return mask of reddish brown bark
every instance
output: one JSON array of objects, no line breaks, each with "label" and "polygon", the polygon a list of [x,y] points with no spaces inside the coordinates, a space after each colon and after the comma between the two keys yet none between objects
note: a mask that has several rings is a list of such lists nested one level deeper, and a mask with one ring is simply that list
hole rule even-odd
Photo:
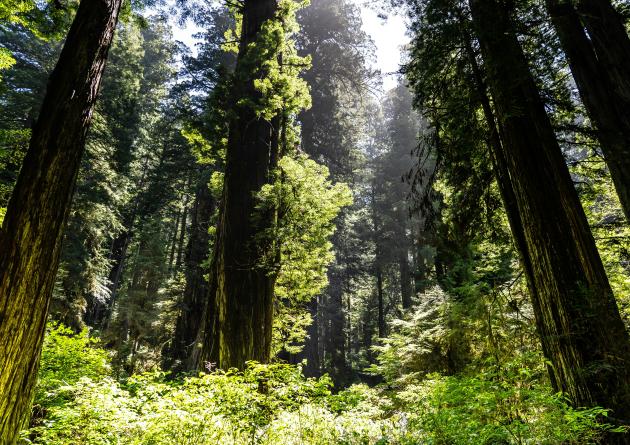
[{"label": "reddish brown bark", "polygon": [[34,389],[47,313],[58,264],[62,235],[69,209],[84,146],[105,63],[116,25],[121,2],[117,0],[83,0],[79,7],[58,62],[49,80],[47,91],[38,120],[34,127],[29,148],[9,204],[0,236],[0,444],[13,444],[28,418]]}]

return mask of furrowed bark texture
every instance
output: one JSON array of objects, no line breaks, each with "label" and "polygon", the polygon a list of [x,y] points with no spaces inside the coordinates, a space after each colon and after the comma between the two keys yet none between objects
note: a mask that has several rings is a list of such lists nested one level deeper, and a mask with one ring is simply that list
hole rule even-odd
[{"label": "furrowed bark texture", "polygon": [[587,34],[573,3],[568,0],[546,0],[547,8],[569,62],[571,70],[587,112],[598,132],[598,138],[625,216],[630,222],[630,62],[630,41],[616,13],[608,2],[588,1],[581,2],[583,10],[592,11],[583,15],[583,22],[588,26],[591,39]]},{"label": "furrowed bark texture", "polygon": [[33,129],[30,145],[9,205],[0,236],[0,444],[13,444],[29,416],[48,308],[58,263],[63,229],[67,218],[85,141],[98,91],[103,70],[116,25],[121,2],[117,0],[82,0],[56,67],[51,75],[39,117]]},{"label": "furrowed bark texture", "polygon": [[171,343],[164,352],[165,359],[164,363],[165,367],[177,372],[190,370],[194,369],[194,364],[190,361],[197,334],[201,324],[201,320],[209,289],[206,277],[208,270],[209,245],[210,239],[209,232],[210,222],[215,204],[210,191],[208,171],[201,174],[198,184],[192,209],[190,233],[186,255],[186,284],[180,313],[177,320],[174,337]]},{"label": "furrowed bark texture", "polygon": [[266,184],[272,182],[272,171],[277,167],[279,139],[279,119],[266,120],[256,114],[252,107],[239,103],[244,98],[256,99],[261,96],[254,86],[255,78],[263,75],[262,59],[253,63],[247,47],[256,40],[264,23],[274,17],[277,9],[277,0],[245,0],[242,11],[242,31],[231,97],[234,113],[230,119],[223,195],[210,283],[209,302],[205,315],[198,366],[203,367],[206,362],[216,363],[220,368],[243,367],[248,360],[266,362],[270,360],[271,348],[274,288],[277,272],[269,262],[275,256],[268,240],[261,239],[261,234],[273,225],[277,216],[270,212],[264,215],[255,209],[256,203],[255,194]]},{"label": "furrowed bark texture", "polygon": [[556,389],[564,391],[576,406],[602,406],[613,410],[611,417],[625,423],[630,417],[630,354],[628,338],[582,208],[557,141],[514,31],[508,8],[496,0],[471,0],[471,10],[484,61],[484,66],[496,108],[503,139],[505,158],[525,236],[525,257],[531,259],[532,300],[544,352],[553,365],[552,382]]},{"label": "furrowed bark texture", "polygon": [[462,37],[467,56],[472,69],[474,86],[481,106],[488,130],[488,144],[492,154],[493,172],[496,180],[503,205],[505,210],[515,246],[531,292],[535,293],[535,283],[533,277],[533,267],[531,258],[529,257],[524,229],[507,163],[505,148],[501,138],[495,115],[489,97],[486,83],[483,77],[482,70],[477,60],[477,56],[472,44],[472,37],[467,33]]}]

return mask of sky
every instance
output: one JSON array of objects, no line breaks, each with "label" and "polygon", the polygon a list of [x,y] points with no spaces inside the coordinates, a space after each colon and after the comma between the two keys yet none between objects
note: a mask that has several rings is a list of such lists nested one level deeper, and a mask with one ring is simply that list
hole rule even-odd
[{"label": "sky", "polygon": [[398,71],[401,61],[402,51],[402,47],[409,42],[409,38],[405,35],[407,28],[404,20],[402,16],[387,14],[387,21],[380,18],[375,10],[362,6],[362,12],[363,30],[371,37],[375,44],[376,48],[376,65],[381,71],[383,78],[383,89],[386,91],[394,87],[397,82],[397,77],[394,73]]},{"label": "sky", "polygon": [[[378,12],[364,5],[365,0],[353,0],[360,5],[363,24],[363,29],[374,41],[376,48],[376,56],[375,65],[382,72],[383,90],[387,91],[395,86],[397,81],[396,75],[392,74],[398,70],[401,60],[401,47],[410,40],[405,34],[406,30],[404,19],[400,16],[388,14],[386,20],[378,16]],[[189,22],[186,27],[174,27],[173,32],[174,38],[183,42],[192,48],[194,44],[193,35],[201,29]]]}]

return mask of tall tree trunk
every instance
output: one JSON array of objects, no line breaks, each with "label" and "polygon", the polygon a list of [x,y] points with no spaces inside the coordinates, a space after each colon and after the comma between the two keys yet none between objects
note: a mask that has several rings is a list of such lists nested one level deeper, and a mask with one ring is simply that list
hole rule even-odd
[{"label": "tall tree trunk", "polygon": [[401,301],[403,309],[407,309],[411,307],[413,294],[411,270],[409,262],[409,255],[410,243],[407,234],[407,226],[408,216],[405,208],[401,206],[400,214],[401,222],[401,230],[399,242],[402,244],[399,247],[399,267],[400,283]]},{"label": "tall tree trunk", "polygon": [[627,335],[585,216],[554,133],[511,22],[509,9],[496,0],[470,0],[475,27],[481,48],[489,84],[496,107],[503,138],[506,161],[524,231],[527,254],[532,263],[532,300],[543,349],[553,366],[551,378],[555,388],[566,393],[577,407],[599,405],[613,410],[612,417],[626,423],[630,417],[630,349]]},{"label": "tall tree trunk", "polygon": [[214,309],[208,307],[204,323],[202,346],[198,366],[208,361],[215,362],[222,368],[236,367],[242,368],[249,359],[267,363],[270,359],[271,349],[274,287],[277,274],[275,265],[269,264],[269,258],[275,259],[270,241],[259,236],[274,224],[278,214],[257,215],[255,195],[263,185],[273,182],[272,173],[278,162],[279,137],[278,130],[280,120],[276,118],[269,121],[258,115],[248,101],[258,101],[260,94],[254,84],[256,79],[264,74],[264,60],[249,54],[265,22],[273,18],[278,6],[276,0],[245,0],[242,7],[242,30],[231,98],[233,111],[230,121],[222,204],[211,276],[209,305],[214,305]]},{"label": "tall tree trunk", "polygon": [[577,10],[587,30],[603,71],[607,73],[612,85],[614,93],[625,106],[617,111],[628,117],[630,113],[630,40],[622,17],[614,8],[609,0],[576,0]]},{"label": "tall tree trunk", "polygon": [[174,230],[172,236],[171,235],[170,248],[169,260],[168,269],[169,275],[171,274],[175,260],[177,241],[179,231],[181,215],[181,209],[178,208],[177,211]]},{"label": "tall tree trunk", "polygon": [[399,273],[400,277],[401,297],[401,301],[403,309],[407,309],[411,307],[412,303],[412,298],[413,292],[411,284],[411,273],[408,256],[408,251],[405,247],[405,249],[401,250],[399,260]]},{"label": "tall tree trunk", "polygon": [[343,303],[343,277],[344,273],[340,265],[335,265],[329,269],[329,285],[327,289],[327,302],[326,307],[328,322],[328,329],[325,348],[330,361],[330,367],[328,371],[337,386],[343,387],[348,379],[348,365],[346,359],[346,350],[345,345],[346,341],[345,318]]},{"label": "tall tree trunk", "polygon": [[379,338],[384,338],[386,334],[385,315],[384,301],[383,278],[382,268],[378,264],[376,267],[376,279],[377,285],[376,289],[377,293],[378,315],[378,334]]},{"label": "tall tree trunk", "polygon": [[[493,170],[512,235],[524,272],[530,287],[530,291],[534,293],[534,271],[531,258],[528,253],[527,244],[523,223],[519,210],[515,193],[509,171],[505,149],[491,104],[486,85],[472,42],[472,37],[466,31],[463,35],[464,45],[469,62],[472,69],[474,86],[481,106],[488,130],[488,144],[491,150]],[[466,29],[467,23],[462,19],[462,29]]]},{"label": "tall tree trunk", "polygon": [[206,277],[208,270],[207,263],[210,251],[210,237],[209,233],[210,223],[215,204],[209,188],[210,170],[201,173],[198,183],[192,210],[190,232],[187,248],[185,265],[186,281],[180,312],[176,322],[174,337],[163,353],[165,367],[176,372],[194,369],[194,365],[191,361],[193,346],[200,327],[201,319],[209,289]]},{"label": "tall tree trunk", "polygon": [[0,443],[12,445],[29,416],[47,314],[58,264],[62,234],[68,215],[84,145],[108,52],[117,22],[121,0],[83,0],[79,7],[58,62],[50,78],[46,94],[37,123],[34,127],[29,148],[9,204],[0,235]]},{"label": "tall tree trunk", "polygon": [[186,227],[188,215],[188,198],[186,195],[184,202],[184,206],[182,214],[181,223],[180,234],[177,249],[177,255],[175,263],[175,270],[179,269],[182,263],[184,251],[185,236],[186,232]]},{"label": "tall tree trunk", "polygon": [[297,354],[295,362],[299,363],[303,360],[306,360],[306,364],[303,368],[304,375],[308,377],[319,377],[321,374],[319,352],[319,344],[320,340],[319,335],[319,330],[320,318],[318,312],[318,296],[315,296],[308,302],[307,309],[312,318],[312,322],[306,329],[306,337],[303,350]]},{"label": "tall tree trunk", "polygon": [[[603,18],[594,18],[589,14],[584,17],[584,21],[596,37],[592,40],[588,37],[572,2],[568,0],[546,0],[547,8],[568,59],[571,70],[587,112],[596,128],[601,147],[626,218],[630,222],[630,62],[622,60],[618,61],[616,57],[630,58],[630,41],[614,11],[607,27],[603,27],[607,20]],[[615,39],[625,40],[629,48],[625,49],[624,45]],[[601,2],[583,2],[596,4]],[[617,29],[621,26],[621,32]]]}]

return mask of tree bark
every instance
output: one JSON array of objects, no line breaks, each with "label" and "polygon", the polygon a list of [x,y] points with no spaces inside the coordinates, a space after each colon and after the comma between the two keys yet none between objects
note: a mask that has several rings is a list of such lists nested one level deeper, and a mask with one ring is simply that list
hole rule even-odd
[{"label": "tree bark", "polygon": [[223,195],[211,275],[209,306],[206,310],[198,366],[203,367],[205,362],[216,362],[220,368],[244,367],[246,361],[255,360],[264,363],[270,361],[272,332],[274,286],[277,274],[276,266],[269,259],[275,259],[270,241],[259,236],[275,223],[277,212],[265,215],[257,214],[255,195],[263,186],[273,181],[272,173],[277,164],[279,153],[279,119],[264,120],[242,99],[257,100],[260,96],[253,83],[256,79],[264,74],[264,61],[249,54],[250,44],[256,41],[264,23],[273,18],[278,6],[276,0],[245,0],[242,7],[242,30],[231,98],[233,110],[230,120]]},{"label": "tree bark", "polygon": [[181,209],[178,209],[176,215],[175,225],[171,239],[170,244],[170,249],[168,271],[170,276],[173,269],[173,265],[175,260],[177,241],[179,230],[181,214]]},{"label": "tree bark", "polygon": [[188,215],[188,198],[186,195],[184,202],[184,207],[182,215],[181,222],[180,234],[178,243],[177,248],[177,255],[175,263],[175,270],[179,269],[182,263],[184,251],[185,236],[186,232],[186,227]]},{"label": "tree bark", "polygon": [[626,104],[617,111],[628,117],[630,113],[630,39],[626,30],[623,19],[620,14],[616,11],[609,0],[577,0],[577,10],[587,30],[602,69],[607,73],[612,85],[614,93],[619,99],[621,104]]},{"label": "tree bark", "polygon": [[412,303],[412,299],[413,293],[411,282],[411,273],[408,256],[408,249],[403,249],[400,256],[399,261],[399,266],[401,293],[401,301],[403,309],[407,309],[411,307]]},{"label": "tree bark", "polygon": [[381,267],[378,265],[376,267],[377,300],[378,306],[378,334],[379,338],[384,338],[386,334],[385,314],[384,303],[383,276]]},{"label": "tree bark", "polygon": [[215,204],[209,188],[209,171],[204,171],[200,176],[192,209],[190,232],[187,248],[185,265],[186,281],[180,312],[176,322],[176,327],[173,339],[164,352],[164,367],[177,372],[192,370],[196,366],[191,362],[193,348],[200,325],[203,312],[209,290],[206,276],[209,272],[207,264],[210,251],[210,237],[209,233],[210,223]]},{"label": "tree bark", "polygon": [[[572,2],[565,0],[546,0],[547,8],[569,62],[570,67],[581,97],[588,114],[597,130],[597,135],[626,219],[630,222],[630,64],[616,59],[617,57],[630,58],[630,42],[612,7],[606,7],[605,2],[594,1],[582,2],[583,8],[587,8],[588,4],[592,4],[589,10],[597,9],[599,4],[605,12],[594,18],[591,13],[584,15],[584,20],[594,38],[589,39]],[[629,48],[625,48],[624,39]],[[610,15],[610,19],[602,17]]]},{"label": "tree bark", "polygon": [[496,0],[470,0],[471,10],[484,61],[484,66],[496,108],[504,144],[505,157],[524,231],[526,254],[532,265],[532,300],[543,350],[554,367],[550,377],[555,388],[566,393],[576,406],[601,406],[613,410],[611,418],[626,423],[630,417],[630,351],[628,338],[585,216],[551,125],[515,33],[509,9]]},{"label": "tree bark", "polygon": [[59,259],[62,234],[68,215],[84,145],[108,52],[116,26],[121,0],[83,0],[79,7],[58,62],[49,80],[47,91],[38,120],[33,129],[30,145],[8,207],[0,236],[0,444],[13,444],[29,416],[47,314]]},{"label": "tree bark", "polygon": [[329,367],[326,369],[337,386],[342,387],[349,381],[348,364],[346,358],[346,350],[345,346],[346,342],[345,317],[343,301],[344,273],[339,264],[336,264],[329,269],[329,284],[327,290],[327,300],[326,304],[327,318],[327,334],[325,337],[325,349],[329,362]]},{"label": "tree bark", "polygon": [[303,369],[304,375],[308,377],[319,377],[321,374],[321,366],[319,352],[319,324],[318,301],[318,296],[314,296],[308,305],[308,310],[313,321],[307,329],[307,337],[301,357],[306,358],[306,364]]},{"label": "tree bark", "polygon": [[[507,161],[507,156],[488,93],[487,87],[472,44],[472,37],[465,32],[463,38],[467,56],[472,70],[474,86],[481,106],[488,130],[488,144],[491,150],[493,170],[512,235],[519,258],[530,288],[530,292],[535,292],[534,271],[532,260],[528,254],[527,243],[522,219],[519,210]],[[463,19],[462,29],[465,25]]]}]

